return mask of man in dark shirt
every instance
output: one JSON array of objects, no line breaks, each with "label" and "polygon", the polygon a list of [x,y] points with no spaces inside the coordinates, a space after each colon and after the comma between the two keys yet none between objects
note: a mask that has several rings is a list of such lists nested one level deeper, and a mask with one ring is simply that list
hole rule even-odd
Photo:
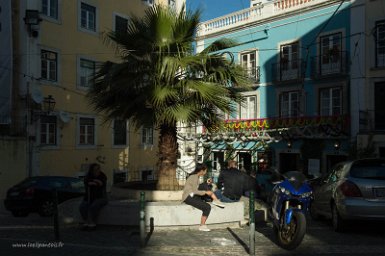
[{"label": "man in dark shirt", "polygon": [[96,220],[101,208],[107,204],[107,199],[106,186],[107,178],[105,174],[101,170],[99,164],[93,163],[95,164],[91,164],[88,172],[84,179],[84,181],[86,192],[84,198],[79,207],[80,212],[83,219],[85,221],[84,228],[87,228],[88,230],[92,229],[96,227]]},{"label": "man in dark shirt", "polygon": [[223,202],[237,202],[244,194],[248,190],[252,189],[250,185],[251,181],[250,182],[251,177],[245,173],[241,172],[237,167],[237,162],[231,159],[228,164],[228,169],[222,170],[219,176],[218,181],[218,190],[215,191],[216,196]]}]

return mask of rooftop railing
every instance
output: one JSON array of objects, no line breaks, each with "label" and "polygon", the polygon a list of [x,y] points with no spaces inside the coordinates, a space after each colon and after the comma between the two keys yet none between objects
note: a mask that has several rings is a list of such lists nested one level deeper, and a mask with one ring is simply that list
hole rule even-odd
[{"label": "rooftop railing", "polygon": [[277,16],[283,14],[298,10],[302,10],[305,8],[317,5],[318,4],[328,2],[340,2],[335,0],[276,0],[268,3],[262,4],[258,4],[255,6],[225,15],[205,22],[201,23],[197,32],[198,37],[231,29],[240,26],[268,18],[273,16]]}]

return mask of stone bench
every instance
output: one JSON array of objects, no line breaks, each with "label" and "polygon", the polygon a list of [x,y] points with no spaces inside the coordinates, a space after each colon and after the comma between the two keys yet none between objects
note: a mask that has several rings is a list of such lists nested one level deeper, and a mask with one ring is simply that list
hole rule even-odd
[{"label": "stone bench", "polygon": [[[201,211],[179,201],[158,201],[156,202],[146,202],[145,209],[145,222],[148,228],[151,224],[156,228],[186,228],[200,224]],[[140,217],[140,205],[138,201],[130,200],[112,200],[102,209],[98,218],[98,223],[104,225],[116,225],[135,226],[139,225]],[[244,202],[237,202],[235,203],[227,203],[225,208],[220,208],[216,206],[212,205],[212,209],[206,224],[212,225],[229,226],[239,226],[244,220]],[[79,206],[82,198],[77,198],[66,201],[59,205],[59,214],[60,222],[65,225],[72,224],[77,224],[82,221],[79,211]]]}]

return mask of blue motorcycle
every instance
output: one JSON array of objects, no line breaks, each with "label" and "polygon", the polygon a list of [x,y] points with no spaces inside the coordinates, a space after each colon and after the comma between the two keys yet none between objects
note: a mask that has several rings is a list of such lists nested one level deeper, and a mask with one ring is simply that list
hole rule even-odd
[{"label": "blue motorcycle", "polygon": [[306,181],[306,178],[303,173],[296,171],[291,171],[281,175],[282,175],[284,179],[278,182],[276,182],[271,195],[271,212],[270,212],[274,228],[278,243],[281,247],[288,250],[292,250],[299,246],[303,239],[306,232],[306,217],[312,198],[312,190],[310,186]]}]

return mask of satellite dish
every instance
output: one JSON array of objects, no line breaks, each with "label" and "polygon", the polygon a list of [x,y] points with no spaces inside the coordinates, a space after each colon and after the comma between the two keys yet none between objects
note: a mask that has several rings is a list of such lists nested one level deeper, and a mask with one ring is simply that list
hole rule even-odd
[{"label": "satellite dish", "polygon": [[67,123],[71,120],[71,117],[69,113],[64,111],[60,111],[59,113],[59,117],[62,122]]},{"label": "satellite dish", "polygon": [[34,102],[39,104],[43,102],[44,98],[44,97],[42,93],[39,89],[34,88],[31,93],[31,98],[32,98]]}]

